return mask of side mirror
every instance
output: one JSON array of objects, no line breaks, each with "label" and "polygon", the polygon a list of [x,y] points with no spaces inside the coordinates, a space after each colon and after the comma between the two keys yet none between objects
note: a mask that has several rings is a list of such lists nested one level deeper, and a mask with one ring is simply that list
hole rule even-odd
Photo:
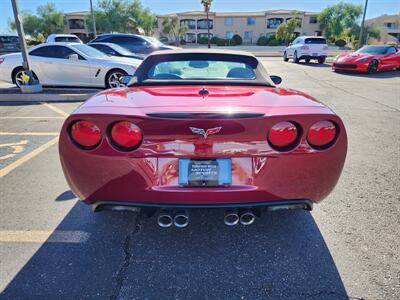
[{"label": "side mirror", "polygon": [[121,86],[128,86],[130,82],[131,82],[134,77],[133,75],[124,75],[119,78],[119,82]]},{"label": "side mirror", "polygon": [[68,57],[69,61],[70,60],[76,61],[80,59],[79,58],[78,54],[72,53],[74,54],[70,54]]},{"label": "side mirror", "polygon": [[282,78],[278,76],[274,75],[271,75],[270,77],[274,84],[278,85],[282,82]]}]

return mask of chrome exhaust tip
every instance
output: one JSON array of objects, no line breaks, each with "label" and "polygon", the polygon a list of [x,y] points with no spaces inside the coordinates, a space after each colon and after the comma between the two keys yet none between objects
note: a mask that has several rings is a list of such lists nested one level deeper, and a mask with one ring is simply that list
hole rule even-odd
[{"label": "chrome exhaust tip", "polygon": [[240,223],[245,226],[250,225],[253,223],[254,223],[255,219],[256,218],[254,213],[250,210],[244,210],[240,215]]},{"label": "chrome exhaust tip", "polygon": [[230,226],[234,226],[238,224],[239,222],[239,216],[237,212],[238,211],[232,210],[227,210],[229,211],[225,211],[224,221],[225,225]]},{"label": "chrome exhaust tip", "polygon": [[166,211],[162,211],[159,215],[157,219],[157,222],[160,227],[165,228],[171,227],[173,223],[173,218],[170,212]]},{"label": "chrome exhaust tip", "polygon": [[176,213],[173,219],[173,223],[176,227],[181,228],[182,228],[186,227],[189,223],[189,217],[186,211],[180,211]]}]

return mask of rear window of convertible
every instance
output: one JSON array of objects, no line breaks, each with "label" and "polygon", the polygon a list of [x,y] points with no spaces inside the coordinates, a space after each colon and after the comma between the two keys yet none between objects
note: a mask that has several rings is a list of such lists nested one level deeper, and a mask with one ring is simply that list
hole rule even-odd
[{"label": "rear window of convertible", "polygon": [[181,60],[179,61],[166,61],[157,63],[149,69],[147,76],[150,79],[159,79],[166,80],[170,79],[175,80],[201,80],[208,79],[212,80],[241,79],[256,79],[256,74],[253,68],[246,63],[242,62],[223,61],[217,60]]}]

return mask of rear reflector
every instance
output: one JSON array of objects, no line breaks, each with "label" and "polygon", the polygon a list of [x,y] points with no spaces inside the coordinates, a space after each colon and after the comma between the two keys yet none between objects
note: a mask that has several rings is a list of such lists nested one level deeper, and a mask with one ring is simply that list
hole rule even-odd
[{"label": "rear reflector", "polygon": [[308,133],[307,138],[309,144],[314,148],[319,149],[329,147],[336,137],[337,133],[337,129],[334,123],[330,121],[319,121],[311,126]]},{"label": "rear reflector", "polygon": [[281,122],[274,125],[270,130],[268,136],[268,140],[270,144],[273,148],[283,149],[284,150],[289,150],[283,148],[294,146],[298,136],[298,132],[297,128],[293,123],[285,121],[286,122]]},{"label": "rear reflector", "polygon": [[100,143],[101,139],[101,132],[99,128],[93,123],[88,121],[76,121],[71,127],[70,131],[70,135],[73,141],[80,146],[84,148],[89,149],[96,147]]},{"label": "rear reflector", "polygon": [[112,126],[110,134],[112,143],[120,150],[125,151],[130,151],[138,147],[142,140],[142,133],[140,128],[134,124],[128,121],[121,121],[116,123]]},{"label": "rear reflector", "polygon": [[1,58],[0,56],[0,64],[4,62],[5,60],[5,58]]}]

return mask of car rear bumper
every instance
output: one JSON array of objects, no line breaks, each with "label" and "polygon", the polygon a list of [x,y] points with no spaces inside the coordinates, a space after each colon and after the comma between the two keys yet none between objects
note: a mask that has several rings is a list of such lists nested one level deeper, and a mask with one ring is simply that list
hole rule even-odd
[{"label": "car rear bumper", "polygon": [[303,54],[298,58],[303,59],[313,59],[326,58],[327,56],[326,52],[325,54],[316,54],[318,55],[312,54]]},{"label": "car rear bumper", "polygon": [[313,210],[313,202],[306,199],[293,199],[291,200],[265,201],[255,202],[229,203],[217,203],[195,204],[164,203],[137,202],[121,201],[102,201],[94,203],[92,206],[93,211],[110,210],[121,210],[124,208],[129,208],[138,210],[143,209],[219,209],[231,209],[250,208],[254,208],[273,211],[277,210],[298,209]]}]

